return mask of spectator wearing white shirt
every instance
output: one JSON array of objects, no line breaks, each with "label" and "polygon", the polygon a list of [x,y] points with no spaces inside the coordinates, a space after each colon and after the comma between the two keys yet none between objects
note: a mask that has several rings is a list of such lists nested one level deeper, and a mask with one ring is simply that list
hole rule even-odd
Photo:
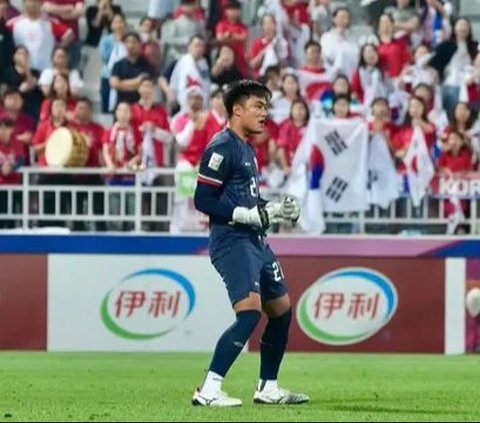
[{"label": "spectator wearing white shirt", "polygon": [[62,74],[68,77],[71,92],[73,96],[78,96],[83,88],[84,84],[82,79],[78,70],[75,69],[71,70],[69,66],[67,51],[61,47],[56,47],[52,55],[52,59],[53,67],[43,71],[40,77],[39,84],[45,97],[49,97],[52,84],[56,74]]},{"label": "spectator wearing white shirt", "polygon": [[72,68],[77,68],[80,66],[81,58],[81,50],[82,44],[80,41],[80,19],[84,17],[86,12],[86,6],[84,0],[44,0],[42,7],[43,11],[53,18],[55,18],[68,27],[73,31],[74,37],[73,41],[68,48],[68,52]]},{"label": "spectator wearing white shirt", "polygon": [[24,0],[24,13],[21,15],[9,21],[7,25],[13,34],[14,41],[16,46],[25,46],[30,54],[32,68],[42,71],[51,67],[51,55],[57,43],[62,47],[67,48],[73,40],[74,35],[72,30],[57,20],[46,17],[42,13],[42,5],[41,0]]},{"label": "spectator wearing white shirt", "polygon": [[349,30],[351,22],[351,14],[348,8],[344,7],[340,7],[333,13],[333,18],[334,28],[321,36],[321,43],[322,55],[325,67],[330,74],[346,74],[350,81],[354,73],[358,67],[360,56],[360,50],[356,39],[350,34]]}]

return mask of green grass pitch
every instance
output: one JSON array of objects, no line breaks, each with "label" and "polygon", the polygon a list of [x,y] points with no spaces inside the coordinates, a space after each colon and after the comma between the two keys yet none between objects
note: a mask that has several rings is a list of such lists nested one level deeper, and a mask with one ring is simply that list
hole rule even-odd
[{"label": "green grass pitch", "polygon": [[276,406],[259,406],[252,403],[253,390],[257,379],[259,357],[256,353],[242,355],[229,376],[224,387],[227,392],[244,400],[243,408],[226,410],[195,408],[190,405],[193,390],[201,381],[210,356],[205,354],[93,354],[15,353],[0,353],[0,422],[33,421],[227,421],[480,421],[480,356],[378,355],[320,354],[289,354],[284,363],[281,380],[283,387],[311,394],[312,404],[294,407]]}]

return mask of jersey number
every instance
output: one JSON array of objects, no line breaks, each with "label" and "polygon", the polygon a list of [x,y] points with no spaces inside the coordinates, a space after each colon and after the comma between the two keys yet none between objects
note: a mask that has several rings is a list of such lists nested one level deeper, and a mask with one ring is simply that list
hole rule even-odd
[{"label": "jersey number", "polygon": [[280,262],[274,262],[272,265],[274,273],[274,278],[275,282],[280,282],[285,279],[285,278],[282,267],[281,266],[279,263]]},{"label": "jersey number", "polygon": [[250,188],[251,196],[257,198],[258,198],[258,189],[257,182],[255,177],[252,177],[251,180]]}]

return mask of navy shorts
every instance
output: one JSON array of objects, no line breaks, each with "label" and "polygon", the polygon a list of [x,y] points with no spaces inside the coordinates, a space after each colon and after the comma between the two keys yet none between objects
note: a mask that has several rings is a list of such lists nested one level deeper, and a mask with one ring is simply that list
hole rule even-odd
[{"label": "navy shorts", "polygon": [[288,289],[283,270],[277,258],[269,246],[262,241],[254,242],[246,240],[233,242],[231,246],[225,247],[218,251],[218,249],[211,257],[213,265],[221,276],[226,286],[230,300],[233,305],[244,299],[248,298],[250,292],[255,292],[260,294],[263,302],[276,299],[287,294]]}]

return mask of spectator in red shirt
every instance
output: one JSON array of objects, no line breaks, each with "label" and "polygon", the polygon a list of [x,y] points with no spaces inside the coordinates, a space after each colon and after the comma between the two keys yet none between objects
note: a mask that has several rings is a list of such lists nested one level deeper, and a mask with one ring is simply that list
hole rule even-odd
[{"label": "spectator in red shirt", "polygon": [[324,92],[332,89],[332,85],[331,78],[324,68],[321,55],[321,47],[319,43],[315,41],[309,41],[305,46],[305,65],[300,67],[298,75],[301,87],[307,98],[312,101],[319,100]]},{"label": "spectator in red shirt", "polygon": [[218,56],[211,71],[211,81],[221,87],[229,84],[235,81],[242,79],[244,75],[242,75],[235,62],[235,51],[229,45],[224,45],[219,48]]},{"label": "spectator in red shirt", "polygon": [[[446,142],[445,150],[440,157],[438,168],[441,174],[449,178],[457,176],[458,177],[463,175],[468,172],[473,170],[473,159],[472,150],[469,148],[467,139],[460,131],[453,131],[448,136]],[[445,203],[445,217],[450,217],[461,212],[463,215],[468,214],[468,201],[446,200]]]},{"label": "spectator in red shirt", "polygon": [[67,106],[68,117],[71,121],[73,117],[73,112],[76,106],[76,100],[72,97],[70,89],[69,81],[66,76],[62,74],[58,74],[54,77],[51,89],[51,93],[50,98],[47,98],[43,101],[40,114],[40,120],[45,121],[50,118],[51,106],[54,99],[63,99]]},{"label": "spectator in red shirt", "polygon": [[0,118],[0,185],[20,184],[22,179],[20,174],[14,172],[24,164],[24,158],[22,146],[15,142],[14,135],[15,124],[12,120],[5,118]]},{"label": "spectator in red shirt", "polygon": [[[409,147],[411,143],[414,130],[415,127],[420,127],[424,134],[426,143],[429,150],[431,152],[436,140],[436,130],[435,125],[428,120],[427,113],[427,107],[422,99],[418,97],[412,97],[409,101],[409,107],[404,126],[395,134],[393,141],[393,147],[396,159],[403,160],[407,153]],[[402,161],[400,168],[402,174],[406,174],[406,168]]]},{"label": "spectator in red shirt", "polygon": [[182,167],[197,167],[200,162],[203,153],[206,148],[208,142],[207,137],[206,125],[207,115],[202,112],[203,108],[203,90],[198,86],[192,86],[187,89],[187,95],[188,109],[181,111],[173,118],[171,126],[180,150],[177,168]]},{"label": "spectator in red shirt", "polygon": [[103,141],[103,153],[104,161],[108,169],[113,173],[118,169],[127,168],[136,170],[141,163],[141,152],[142,140],[141,135],[137,128],[131,123],[132,117],[131,106],[126,102],[118,104],[115,114],[116,120],[115,124],[104,132]]},{"label": "spectator in red shirt", "polygon": [[265,129],[264,133],[253,137],[253,142],[252,144],[255,150],[259,170],[262,176],[270,182],[269,171],[276,167],[277,160],[279,131],[278,125],[270,118],[268,118],[265,124]]},{"label": "spectator in red shirt", "polygon": [[351,105],[350,101],[350,97],[347,95],[339,95],[334,98],[333,103],[333,110],[332,108],[333,113],[332,117],[340,119],[347,119],[353,117],[350,110]]},{"label": "spectator in red shirt", "polygon": [[227,125],[227,115],[225,107],[223,101],[223,95],[224,93],[222,87],[216,87],[212,92],[210,97],[211,103],[210,111],[207,112],[206,125],[206,141],[208,145],[215,136],[218,133],[224,129]]},{"label": "spectator in red shirt", "polygon": [[45,151],[49,138],[56,129],[68,126],[67,111],[67,105],[64,99],[58,98],[50,102],[49,118],[41,122],[36,133],[34,134],[33,143],[38,160],[38,165],[41,166],[46,167],[47,163],[45,155]]},{"label": "spectator in red shirt", "polygon": [[86,12],[85,2],[82,0],[47,0],[43,2],[43,10],[51,16],[51,17],[59,19],[62,23],[71,29],[74,35],[73,43],[69,47],[70,64],[73,69],[77,69],[80,65],[81,59],[81,46],[79,30],[80,26],[80,19],[84,17]]},{"label": "spectator in red shirt", "polygon": [[391,15],[387,14],[382,14],[379,20],[377,35],[380,42],[378,49],[381,64],[388,77],[393,79],[398,78],[404,69],[410,64],[412,57],[408,40],[404,38],[399,39],[395,39],[394,34],[395,32],[394,21]]},{"label": "spectator in red shirt", "polygon": [[[15,171],[23,164],[23,153],[21,147],[13,141],[14,122],[8,119],[0,118],[0,189],[2,185],[16,185],[21,183],[22,179],[21,175]],[[9,203],[13,199],[12,209],[16,212],[20,210],[22,192],[17,192],[13,193],[13,197],[9,198],[8,192],[0,190],[0,215],[8,213]],[[15,227],[15,222],[10,220],[0,220],[0,229]]]},{"label": "spectator in red shirt", "polygon": [[[286,42],[283,44],[277,36],[277,22],[274,16],[269,14],[267,14],[262,17],[261,24],[261,36],[255,39],[252,44],[250,54],[250,64],[254,77],[257,78],[261,75],[261,68],[268,49],[272,43],[274,44],[277,60],[281,66],[286,65],[286,59],[288,56],[288,47],[286,52],[285,47]],[[276,63],[272,63],[273,66]]]},{"label": "spectator in red shirt", "polygon": [[310,115],[308,104],[302,99],[297,99],[292,105],[290,118],[283,122],[280,127],[278,143],[280,162],[283,170],[286,176],[290,176],[292,163],[296,150],[303,139],[305,135]]},{"label": "spectator in red shirt", "polygon": [[23,146],[25,164],[30,164],[30,148],[36,127],[35,121],[29,116],[23,113],[22,112],[24,105],[24,101],[19,92],[13,89],[10,89],[5,92],[3,100],[3,108],[0,112],[0,118],[7,119],[14,122],[14,129],[13,136],[14,142],[22,146]]},{"label": "spectator in red shirt", "polygon": [[140,22],[140,35],[142,42],[142,54],[150,66],[153,76],[157,78],[160,76],[162,68],[162,56],[160,46],[160,42],[157,36],[156,24],[154,19],[144,16]]},{"label": "spectator in red shirt", "polygon": [[84,136],[89,149],[89,156],[86,165],[88,167],[99,167],[103,164],[102,155],[102,139],[104,131],[104,128],[93,120],[92,103],[88,98],[84,97],[78,99],[70,126]]},{"label": "spectator in red shirt", "polygon": [[393,87],[389,79],[387,79],[380,65],[378,51],[374,44],[368,43],[362,46],[360,54],[360,65],[356,72],[354,73],[351,86],[353,95],[361,102],[366,109],[370,108],[371,104],[376,97],[383,97],[387,98],[392,91],[393,93]]},{"label": "spectator in red shirt", "polygon": [[236,63],[243,76],[247,76],[249,72],[248,64],[246,58],[246,45],[249,33],[248,27],[241,21],[241,3],[237,0],[229,0],[225,13],[225,18],[219,22],[216,28],[216,37],[219,42],[231,46],[235,52],[236,58]]},{"label": "spectator in red shirt", "polygon": [[166,152],[170,149],[173,137],[170,131],[169,117],[164,107],[155,103],[154,99],[155,93],[155,85],[152,79],[144,79],[140,85],[139,89],[140,101],[132,106],[132,122],[139,130],[142,135],[143,143],[143,165],[150,167],[163,167],[168,165]]},{"label": "spectator in red shirt", "polygon": [[447,137],[445,145],[445,149],[440,157],[439,164],[439,169],[442,174],[446,176],[451,177],[456,174],[458,175],[473,170],[472,159],[472,152],[468,145],[468,141],[462,133],[458,131],[451,131]]},{"label": "spectator in red shirt", "polygon": [[182,4],[175,10],[173,14],[173,18],[176,19],[180,18],[183,16],[193,17],[196,20],[204,24],[206,23],[206,19],[204,10],[200,7],[197,0],[182,0],[181,2]]},{"label": "spectator in red shirt", "polygon": [[458,102],[454,110],[453,118],[450,123],[444,131],[441,138],[442,142],[446,142],[448,137],[450,133],[455,132],[461,133],[464,137],[468,146],[472,146],[472,134],[471,130],[473,125],[474,116],[471,109],[469,104],[462,102]]}]

